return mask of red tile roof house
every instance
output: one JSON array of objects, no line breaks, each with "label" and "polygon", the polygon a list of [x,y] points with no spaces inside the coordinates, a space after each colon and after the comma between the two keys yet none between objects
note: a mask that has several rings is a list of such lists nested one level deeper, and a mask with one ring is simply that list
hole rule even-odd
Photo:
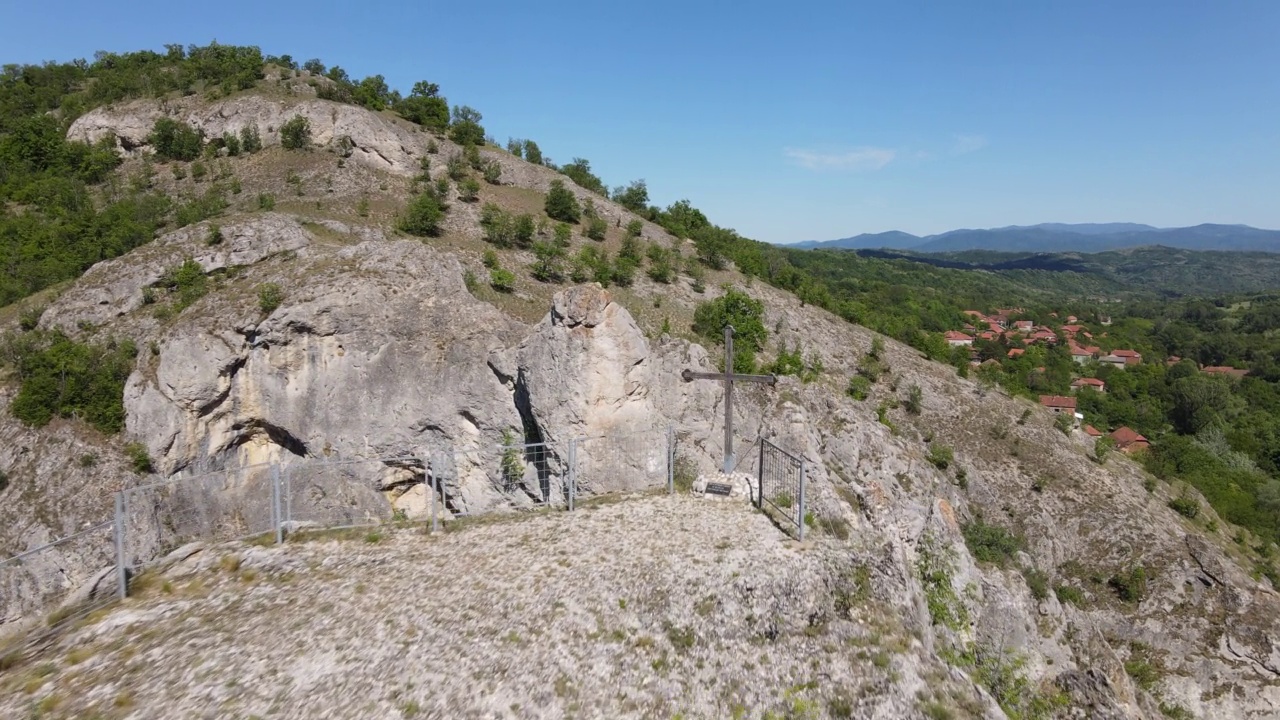
[{"label": "red tile roof house", "polygon": [[1095,357],[1099,349],[1092,347],[1083,347],[1071,342],[1069,348],[1073,361],[1079,364],[1084,364]]},{"label": "red tile roof house", "polygon": [[1109,434],[1115,440],[1117,449],[1128,453],[1146,449],[1150,446],[1150,442],[1144,437],[1135,431],[1127,427],[1121,427]]},{"label": "red tile roof house", "polygon": [[1051,331],[1047,330],[1038,330],[1031,335],[1029,341],[1033,342],[1038,341],[1043,341],[1051,343],[1055,343],[1058,341],[1058,337]]},{"label": "red tile roof house", "polygon": [[1092,425],[1085,425],[1083,428],[1084,432],[1091,437],[1102,437],[1102,432],[1098,430]]},{"label": "red tile roof house", "polygon": [[1136,365],[1141,363],[1142,355],[1135,350],[1116,349],[1110,354],[1123,358],[1124,358],[1126,365]]},{"label": "red tile roof house", "polygon": [[1014,358],[1022,355],[1025,353],[1025,349],[1021,348],[1012,348],[1007,352],[1007,357]]},{"label": "red tile roof house", "polygon": [[972,345],[973,341],[972,337],[959,331],[949,330],[944,333],[944,337],[950,346],[955,347]]},{"label": "red tile roof house", "polygon": [[1091,388],[1101,393],[1105,393],[1105,384],[1102,380],[1094,378],[1078,378],[1072,382],[1071,387],[1077,391],[1084,388]]},{"label": "red tile roof house", "polygon": [[1202,373],[1219,376],[1228,376],[1237,379],[1242,378],[1249,374],[1249,370],[1234,368],[1226,366],[1207,366],[1202,369]]},{"label": "red tile roof house", "polygon": [[1020,320],[1014,322],[1014,328],[1020,331],[1029,331],[1034,327],[1034,322],[1030,320]]},{"label": "red tile roof house", "polygon": [[1122,350],[1118,349],[1103,357],[1099,358],[1100,362],[1106,363],[1118,368],[1122,369],[1130,365],[1136,365],[1141,363],[1141,355],[1135,351],[1131,350]]},{"label": "red tile roof house", "polygon": [[1040,396],[1039,400],[1041,405],[1049,409],[1056,414],[1065,412],[1074,415],[1077,405],[1076,398],[1064,396]]}]

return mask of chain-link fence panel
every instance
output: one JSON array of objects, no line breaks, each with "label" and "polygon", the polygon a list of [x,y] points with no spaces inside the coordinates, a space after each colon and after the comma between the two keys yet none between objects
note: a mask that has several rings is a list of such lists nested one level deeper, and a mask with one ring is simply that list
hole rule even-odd
[{"label": "chain-link fence panel", "polygon": [[765,439],[761,439],[758,444],[757,475],[758,482],[757,505],[779,521],[785,531],[793,529],[800,540],[804,539],[805,513],[805,466],[802,460]]},{"label": "chain-link fence panel", "polygon": [[575,439],[571,444],[572,488],[574,499],[616,492],[630,492],[663,489],[669,492],[673,490],[675,463],[675,432],[670,428],[656,428],[649,430],[616,435],[606,434]]},{"label": "chain-link fence panel", "polygon": [[568,453],[549,443],[521,443],[482,446],[466,451],[433,453],[429,456],[430,464],[429,474],[444,514],[448,517],[465,517],[487,512],[544,507],[565,507],[567,500],[568,466],[567,459]]},{"label": "chain-link fence panel", "polygon": [[275,532],[277,525],[277,494],[274,478],[278,468],[267,463],[173,479],[123,490],[125,538],[124,551],[126,565],[132,572],[145,567],[170,551],[193,541],[220,542]]},{"label": "chain-link fence panel", "polygon": [[[114,522],[108,521],[94,525],[74,534],[0,561],[0,657],[4,657],[17,646],[33,638],[32,630],[56,629],[114,601],[119,595],[119,575],[115,569]],[[86,568],[79,572],[69,568]]]},{"label": "chain-link fence panel", "polygon": [[406,455],[383,458],[371,458],[334,461],[312,461],[282,465],[281,516],[286,530],[310,527],[337,528],[378,524],[396,517],[398,508],[404,518],[420,518],[428,508],[427,501],[425,459]]}]

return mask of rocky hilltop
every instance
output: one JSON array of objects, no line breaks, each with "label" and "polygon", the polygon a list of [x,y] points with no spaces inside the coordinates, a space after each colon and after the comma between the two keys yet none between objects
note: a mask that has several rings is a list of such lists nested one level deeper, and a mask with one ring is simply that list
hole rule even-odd
[{"label": "rocky hilltop", "polygon": [[[779,531],[744,509],[733,545],[767,546],[777,561],[749,566],[753,583],[804,586],[778,628],[745,622],[731,640],[708,619],[702,664],[743,662],[739,641],[786,649],[786,668],[810,652],[819,675],[840,680],[809,688],[814,716],[932,717],[1261,718],[1280,715],[1280,597],[1240,568],[1226,522],[1188,521],[1166,506],[1175,493],[1122,456],[1095,463],[1088,438],[1056,431],[1047,412],[956,375],[890,339],[878,353],[886,371],[861,402],[844,393],[875,334],[729,270],[711,272],[704,293],[686,276],[664,285],[639,276],[631,287],[559,286],[521,279],[508,295],[473,281],[485,273],[480,206],[488,201],[514,212],[538,211],[556,173],[491,147],[480,151],[502,171],[473,204],[454,197],[439,236],[423,241],[391,229],[415,183],[439,179],[458,147],[395,118],[306,96],[303,86],[285,99],[246,93],[220,101],[135,102],[88,112],[70,128],[74,138],[116,137],[126,176],[149,166],[148,132],[157,116],[177,117],[214,136],[256,123],[268,148],[255,156],[219,160],[242,187],[226,216],[173,231],[126,255],[98,264],[47,302],[38,326],[82,339],[129,338],[141,349],[125,390],[126,437],[143,443],[160,476],[258,463],[374,457],[441,449],[493,459],[505,432],[556,447],[585,435],[659,437],[674,425],[683,460],[706,472],[717,466],[723,437],[722,392],[717,383],[680,381],[682,368],[714,369],[714,352],[688,330],[695,307],[734,286],[761,301],[772,340],[816,352],[824,370],[809,383],[785,376],[775,388],[740,389],[734,406],[742,440],[765,436],[807,459],[815,529],[806,545],[779,549]],[[143,480],[129,470],[121,440],[61,419],[38,431],[0,415],[0,464],[12,482],[3,495],[0,546],[9,555],[108,517],[112,492]],[[357,544],[327,543],[323,550],[273,551],[264,572],[273,577],[337,562],[328,579],[379,590]],[[717,542],[700,526],[712,506],[677,497],[678,510],[633,509],[647,519],[619,532],[648,532],[684,549]],[[451,477],[452,513],[515,510],[528,502],[496,487],[476,462]],[[645,582],[671,606],[654,600],[633,630],[687,626],[697,590],[652,567]],[[862,652],[910,656],[880,676],[876,704],[841,704],[849,669],[833,665]],[[145,598],[130,601],[79,641],[107,644],[132,623],[179,624],[182,612]],[[200,265],[210,291],[176,312],[157,312],[156,292],[168,273],[188,259]],[[526,637],[542,623],[519,607],[475,605],[484,633]],[[224,603],[254,613],[262,587],[207,579],[198,614]],[[622,594],[604,556],[580,576],[560,579],[569,597]],[[111,563],[107,551],[64,555],[46,582],[74,586]],[[609,224],[602,247],[616,247],[633,213],[568,182]],[[585,706],[607,714],[681,713],[677,685],[666,685],[667,700]],[[300,153],[278,148],[277,128],[296,114],[310,118],[314,148]],[[635,490],[647,459],[640,456],[634,472],[582,478],[588,496]],[[377,551],[393,578],[423,550],[399,535]],[[803,616],[845,623],[819,651],[805,645]],[[191,659],[161,642],[144,656],[176,673]],[[575,544],[599,530],[544,518],[561,542]],[[598,640],[550,630],[541,654]],[[545,657],[514,641],[505,657],[512,670]],[[697,696],[691,716],[728,716],[711,695]],[[681,251],[683,242],[644,222],[642,238]],[[79,688],[67,672],[31,689],[46,694]],[[527,250],[499,249],[505,267],[524,267],[535,260]],[[520,582],[516,568],[498,564],[485,571],[494,582]],[[283,290],[278,306],[265,310],[256,293],[269,283]],[[724,603],[760,619],[737,586]],[[196,192],[194,180],[156,174],[176,192]],[[5,622],[34,611],[6,596]],[[895,632],[855,633],[848,624],[875,621]],[[634,667],[614,680],[644,686],[645,667]],[[918,414],[897,402],[915,385],[920,389]],[[842,578],[855,577],[864,599],[850,604]],[[792,673],[763,678],[780,698]],[[276,196],[275,210],[260,211],[257,195]],[[279,622],[322,622],[301,612]],[[420,607],[410,625],[436,617]],[[635,552],[667,553],[658,543]]]}]

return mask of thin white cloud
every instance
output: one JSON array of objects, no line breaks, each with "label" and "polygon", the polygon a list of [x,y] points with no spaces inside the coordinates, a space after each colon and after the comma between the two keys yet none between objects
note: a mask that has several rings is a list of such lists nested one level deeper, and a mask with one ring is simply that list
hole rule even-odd
[{"label": "thin white cloud", "polygon": [[962,155],[974,152],[980,150],[988,144],[987,137],[980,135],[970,135],[958,134],[953,136],[954,141],[951,151],[951,155]]},{"label": "thin white cloud", "polygon": [[871,147],[859,147],[848,151],[838,152],[823,152],[805,149],[793,148],[784,148],[784,154],[794,163],[805,168],[818,171],[829,170],[875,171],[883,168],[894,161],[897,153],[894,149]]}]

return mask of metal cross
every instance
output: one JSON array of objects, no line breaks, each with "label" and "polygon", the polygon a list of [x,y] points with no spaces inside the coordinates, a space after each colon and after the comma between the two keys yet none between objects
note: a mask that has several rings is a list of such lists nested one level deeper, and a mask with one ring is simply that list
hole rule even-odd
[{"label": "metal cross", "polygon": [[733,382],[740,381],[761,383],[773,386],[776,382],[776,375],[761,375],[737,374],[733,373],[733,345],[734,329],[730,324],[724,328],[725,339],[725,371],[721,373],[698,372],[685,369],[680,377],[686,382],[699,379],[723,380],[725,389],[725,434],[723,471],[726,475],[731,472],[734,466],[733,439],[733,408],[732,404]]}]

